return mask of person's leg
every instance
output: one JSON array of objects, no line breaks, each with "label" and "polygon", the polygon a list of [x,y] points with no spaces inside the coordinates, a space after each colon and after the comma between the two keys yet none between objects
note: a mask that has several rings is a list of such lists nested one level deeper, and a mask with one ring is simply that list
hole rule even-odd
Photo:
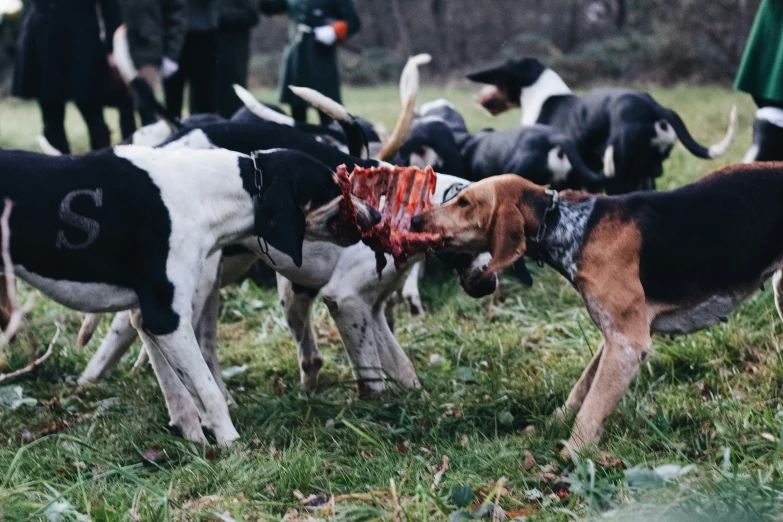
[{"label": "person's leg", "polygon": [[193,43],[189,66],[188,76],[190,84],[190,114],[216,113],[218,106],[217,88],[218,84],[218,54],[217,50],[218,40],[218,31],[191,33]]},{"label": "person's leg", "polygon": [[120,103],[117,108],[119,113],[119,121],[122,139],[125,140],[132,136],[136,129],[136,121],[133,96],[129,93],[128,97]]},{"label": "person's leg", "polygon": [[244,105],[234,92],[233,85],[237,84],[247,87],[249,52],[249,30],[223,30],[219,32],[218,73],[218,82],[219,112],[222,117],[229,118]]},{"label": "person's leg", "polygon": [[45,138],[51,145],[64,154],[70,154],[70,149],[65,132],[64,122],[65,116],[65,102],[44,102],[40,101],[39,104],[41,109],[43,124],[43,133]]},{"label": "person's leg", "polygon": [[298,122],[307,122],[307,107],[302,105],[291,105],[291,114],[294,120]]},{"label": "person's leg", "polygon": [[[138,71],[138,75],[151,86],[153,92],[159,92],[160,84],[160,77],[158,68],[150,65],[144,65]],[[157,119],[154,109],[146,104],[134,93],[134,97],[136,109],[139,113],[143,127],[144,126],[155,123]]]},{"label": "person's leg", "polygon": [[90,139],[91,150],[97,150],[107,147],[111,145],[110,131],[104,119],[103,108],[99,103],[93,102],[76,103],[88,128]]},{"label": "person's leg", "polygon": [[190,57],[193,51],[192,33],[188,32],[186,35],[179,62],[179,70],[174,74],[163,81],[165,98],[167,107],[174,115],[181,116],[183,107],[185,82],[189,75]]},{"label": "person's leg", "polygon": [[325,113],[319,110],[318,113],[319,119],[321,126],[327,127],[330,125],[329,124],[334,120]]}]

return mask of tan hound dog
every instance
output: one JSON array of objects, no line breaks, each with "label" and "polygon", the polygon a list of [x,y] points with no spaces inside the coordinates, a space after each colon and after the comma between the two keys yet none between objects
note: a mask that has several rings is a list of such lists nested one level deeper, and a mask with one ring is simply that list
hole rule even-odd
[{"label": "tan hound dog", "polygon": [[574,449],[598,440],[603,432],[605,419],[611,414],[651,349],[651,332],[689,333],[718,323],[773,275],[778,312],[783,310],[783,236],[783,163],[731,166],[684,187],[665,193],[646,192],[620,196],[595,196],[576,191],[553,192],[512,174],[489,178],[465,188],[455,200],[413,218],[413,229],[444,234],[447,250],[466,252],[490,251],[494,257],[485,274],[495,274],[527,253],[549,264],[568,279],[583,298],[589,313],[605,340],[566,400],[564,412],[578,412],[569,442]]}]

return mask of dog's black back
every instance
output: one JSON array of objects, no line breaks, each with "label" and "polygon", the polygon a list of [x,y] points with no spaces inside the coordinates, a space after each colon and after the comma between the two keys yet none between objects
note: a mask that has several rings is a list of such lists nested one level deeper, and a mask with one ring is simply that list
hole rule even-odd
[{"label": "dog's black back", "polygon": [[28,152],[6,151],[0,154],[0,197],[10,199],[14,204],[11,216],[11,256],[15,264],[21,264],[27,270],[48,278],[84,282],[100,282],[130,288],[140,283],[133,278],[165,279],[166,252],[156,252],[169,241],[171,222],[158,188],[146,173],[128,161],[115,155],[111,148],[72,158],[52,157]]},{"label": "dog's black back", "polygon": [[[364,160],[346,154],[335,148],[320,142],[307,133],[295,128],[258,119],[258,121],[246,123],[228,122],[205,125],[199,128],[214,146],[242,153],[248,154],[254,151],[264,149],[288,148],[305,152],[327,165],[334,170],[340,165],[346,164],[350,172],[354,166],[369,167],[376,166],[377,162],[373,160]],[[171,137],[163,145],[179,140],[187,136],[190,132],[182,130]]]},{"label": "dog's black back", "polygon": [[783,163],[772,163],[763,167],[755,165],[751,168],[736,166],[729,167],[697,182],[669,192],[642,192],[614,198],[598,198],[591,220],[595,222],[603,216],[614,213],[622,220],[636,222],[641,233],[640,277],[648,300],[663,303],[680,302],[685,299],[696,299],[734,290],[754,284],[770,267],[783,258],[783,242],[781,236],[783,219]]}]

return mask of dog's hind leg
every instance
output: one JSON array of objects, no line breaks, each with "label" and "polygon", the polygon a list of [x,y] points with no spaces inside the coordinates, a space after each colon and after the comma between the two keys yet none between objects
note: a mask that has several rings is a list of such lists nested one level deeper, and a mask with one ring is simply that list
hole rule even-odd
[{"label": "dog's hind leg", "polygon": [[775,298],[775,302],[778,313],[783,321],[783,267],[773,274],[773,286]]},{"label": "dog's hind leg", "polygon": [[423,273],[423,262],[418,262],[413,266],[404,283],[402,291],[402,295],[409,307],[410,313],[415,316],[422,315],[424,314],[424,310],[419,292],[419,281]]},{"label": "dog's hind leg", "polygon": [[79,378],[77,383],[82,386],[96,383],[109,377],[116,367],[121,359],[130,348],[137,337],[137,333],[132,324],[129,311],[124,311],[116,314],[107,335],[102,341],[98,349]]},{"label": "dog's hind leg", "polygon": [[319,371],[323,365],[323,358],[317,346],[311,322],[312,309],[317,292],[306,289],[300,289],[296,291],[294,285],[286,278],[278,274],[277,283],[280,300],[288,326],[296,342],[300,372],[300,380],[302,389],[308,392],[316,388]]}]

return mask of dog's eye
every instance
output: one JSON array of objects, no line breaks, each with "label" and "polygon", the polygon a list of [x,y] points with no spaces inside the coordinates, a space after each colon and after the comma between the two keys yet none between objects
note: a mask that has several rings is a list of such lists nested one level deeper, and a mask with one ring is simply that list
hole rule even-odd
[{"label": "dog's eye", "polygon": [[465,198],[459,198],[457,201],[458,206],[462,207],[466,207],[469,206],[469,203],[467,199]]}]

